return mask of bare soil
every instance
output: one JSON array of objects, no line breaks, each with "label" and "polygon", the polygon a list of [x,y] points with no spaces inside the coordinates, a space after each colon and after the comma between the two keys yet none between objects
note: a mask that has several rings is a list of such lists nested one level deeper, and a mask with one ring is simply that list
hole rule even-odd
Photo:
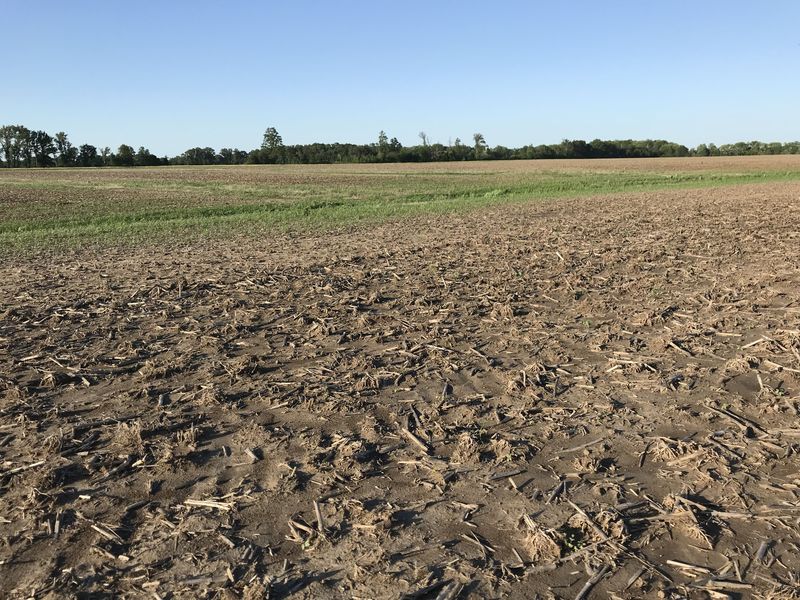
[{"label": "bare soil", "polygon": [[768,184],[540,202],[307,236],[276,236],[257,244],[217,239],[192,245],[67,251],[58,256],[33,255],[0,265],[0,596],[12,598],[601,598],[798,598],[800,510],[800,395],[800,184]]}]

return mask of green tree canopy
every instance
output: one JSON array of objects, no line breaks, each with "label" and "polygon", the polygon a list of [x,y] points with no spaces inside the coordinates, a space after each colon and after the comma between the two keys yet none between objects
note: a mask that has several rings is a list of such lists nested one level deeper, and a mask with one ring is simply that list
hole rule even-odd
[{"label": "green tree canopy", "polygon": [[121,166],[130,167],[135,165],[135,157],[134,150],[130,145],[123,144],[118,147],[117,153],[112,156],[112,164],[115,166]]},{"label": "green tree canopy", "polygon": [[36,166],[41,167],[51,167],[55,162],[53,156],[56,150],[53,138],[44,131],[32,131],[30,137],[32,150],[35,160]]},{"label": "green tree canopy", "polygon": [[264,150],[275,150],[283,147],[283,140],[275,127],[268,127],[264,134],[261,148]]},{"label": "green tree canopy", "polygon": [[97,166],[97,160],[98,156],[97,149],[95,146],[88,144],[84,144],[79,147],[78,160],[78,164],[83,167]]}]

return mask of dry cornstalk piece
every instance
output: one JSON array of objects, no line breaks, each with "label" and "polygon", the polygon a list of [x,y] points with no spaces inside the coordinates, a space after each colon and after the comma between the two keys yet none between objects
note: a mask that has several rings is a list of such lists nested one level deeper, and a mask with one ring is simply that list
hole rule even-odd
[{"label": "dry cornstalk piece", "polygon": [[603,567],[595,571],[591,578],[586,582],[575,598],[575,600],[582,600],[587,597],[596,584],[601,580],[602,580],[611,568],[609,565],[604,565]]},{"label": "dry cornstalk piece", "polygon": [[60,509],[56,514],[54,521],[53,532],[54,537],[58,537],[60,533],[61,526],[62,512]]},{"label": "dry cornstalk piece", "polygon": [[652,441],[648,441],[646,444],[639,457],[638,464],[638,468],[642,468],[646,459],[646,457],[652,443]]},{"label": "dry cornstalk piece", "polygon": [[499,472],[493,474],[489,477],[489,481],[493,481],[501,479],[509,478],[526,472],[526,469],[522,468],[514,469],[509,471]]},{"label": "dry cornstalk piece", "polygon": [[135,511],[149,504],[151,500],[141,500],[128,505],[125,507],[123,512],[127,513]]},{"label": "dry cornstalk piece", "polygon": [[122,538],[110,529],[106,527],[102,527],[93,523],[89,525],[92,529],[107,539],[111,541],[121,542]]},{"label": "dry cornstalk piece", "polygon": [[456,582],[451,582],[442,589],[436,597],[436,600],[454,600],[458,598],[464,588],[463,585]]},{"label": "dry cornstalk piece", "polygon": [[764,563],[767,554],[771,547],[773,543],[771,540],[763,540],[760,545],[756,553],[755,557],[755,561],[762,563]]},{"label": "dry cornstalk piece", "polygon": [[294,519],[290,519],[289,522],[290,527],[296,528],[301,530],[309,534],[313,534],[315,530],[305,524],[298,521]]},{"label": "dry cornstalk piece", "polygon": [[676,560],[669,559],[666,560],[666,564],[680,569],[698,572],[708,574],[712,573],[711,569],[697,565]]},{"label": "dry cornstalk piece", "polygon": [[479,547],[482,551],[485,557],[487,553],[494,553],[495,549],[483,540],[479,539],[473,531],[468,535],[463,534],[459,537]]},{"label": "dry cornstalk piece", "polygon": [[749,426],[765,435],[769,436],[769,433],[757,423],[753,421],[735,413],[729,409],[724,409],[716,407],[706,402],[706,407],[713,411],[730,419],[737,423],[738,426],[744,430]]},{"label": "dry cornstalk piece", "polygon": [[191,506],[213,508],[227,512],[234,508],[234,504],[230,503],[208,500],[198,500],[188,499],[184,501],[184,505]]},{"label": "dry cornstalk piece", "polygon": [[576,512],[582,516],[584,520],[588,523],[594,532],[600,537],[602,541],[606,541],[609,539],[606,534],[585,511],[578,506],[567,498],[566,501]]},{"label": "dry cornstalk piece", "polygon": [[740,349],[747,349],[756,345],[769,341],[769,339],[765,337],[762,337],[750,343],[740,346]]},{"label": "dry cornstalk piece", "polygon": [[0,476],[16,474],[45,464],[48,461],[44,460],[33,463],[13,468],[0,474]]},{"label": "dry cornstalk piece", "polygon": [[712,579],[704,584],[702,587],[713,590],[743,591],[752,589],[753,585],[749,583],[728,580]]},{"label": "dry cornstalk piece", "polygon": [[113,478],[124,471],[133,464],[135,459],[135,455],[128,455],[126,459],[121,463],[109,471],[105,476],[100,478],[96,483],[102,483],[107,481]]},{"label": "dry cornstalk piece", "polygon": [[562,450],[555,453],[557,455],[567,454],[570,453],[585,449],[601,442],[605,440],[605,436],[578,446]]},{"label": "dry cornstalk piece", "polygon": [[671,347],[676,350],[685,355],[690,357],[694,357],[694,355],[690,352],[673,341],[672,340],[668,342],[668,346]]},{"label": "dry cornstalk piece", "polygon": [[770,367],[778,370],[790,372],[800,374],[800,369],[789,368],[770,360],[765,359],[764,364]]},{"label": "dry cornstalk piece", "polygon": [[430,454],[431,452],[429,446],[417,436],[407,428],[402,428],[401,431],[425,454]]},{"label": "dry cornstalk piece", "polygon": [[642,567],[634,573],[628,580],[624,589],[625,590],[629,589],[647,570],[645,567]]},{"label": "dry cornstalk piece", "polygon": [[313,503],[315,514],[317,521],[318,530],[320,534],[324,534],[325,530],[325,526],[321,512],[319,502],[315,500]]},{"label": "dry cornstalk piece", "polygon": [[552,503],[558,496],[566,490],[567,482],[566,480],[562,480],[552,491],[548,498],[546,502],[548,504]]}]

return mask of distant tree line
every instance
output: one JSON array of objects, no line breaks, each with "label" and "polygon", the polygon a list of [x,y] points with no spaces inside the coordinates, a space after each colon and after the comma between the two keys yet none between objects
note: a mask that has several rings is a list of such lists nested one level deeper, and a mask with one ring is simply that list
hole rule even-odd
[{"label": "distant tree line", "polygon": [[154,166],[170,164],[167,157],[159,158],[142,146],[137,151],[132,147],[124,144],[119,147],[116,154],[106,147],[100,149],[90,144],[75,146],[70,142],[66,133],[60,131],[53,136],[44,131],[32,130],[20,125],[0,126],[0,164],[5,167],[76,167],[129,166]]},{"label": "distant tree line", "polygon": [[223,148],[218,152],[209,147],[192,148],[173,158],[156,156],[143,146],[136,150],[131,146],[121,144],[115,153],[108,146],[100,149],[90,144],[73,146],[65,132],[59,132],[52,136],[43,131],[32,130],[20,125],[0,126],[0,165],[7,167],[74,167],[189,165],[359,163],[418,162],[518,159],[623,158],[800,154],[800,142],[770,143],[755,141],[721,145],[701,144],[694,148],[663,140],[563,140],[560,144],[542,145],[528,145],[518,148],[490,147],[481,133],[473,134],[471,144],[466,144],[458,138],[447,144],[431,143],[425,131],[419,133],[421,144],[405,147],[394,137],[390,139],[384,131],[379,132],[377,141],[369,144],[321,143],[285,145],[278,131],[272,126],[265,131],[261,147],[251,151]]}]

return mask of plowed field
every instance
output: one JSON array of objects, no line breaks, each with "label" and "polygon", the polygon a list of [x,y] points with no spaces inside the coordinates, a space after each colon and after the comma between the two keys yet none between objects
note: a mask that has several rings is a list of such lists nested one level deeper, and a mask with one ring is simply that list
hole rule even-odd
[{"label": "plowed field", "polygon": [[[204,183],[195,203],[186,170],[12,172],[0,175],[0,201],[5,221],[35,232],[28,237],[4,229],[9,248],[0,268],[0,596],[14,598],[643,598],[796,598],[800,566],[800,184],[795,156],[723,161],[616,161],[383,167],[255,168],[194,170],[215,182],[213,194]],[[403,196],[406,183],[460,172],[475,189],[514,189],[513,201],[456,209],[374,214],[363,224],[263,223],[240,234],[229,226],[185,233],[195,222],[117,244],[107,230],[62,231],[93,217],[82,206],[109,206],[104,214],[133,214],[117,202],[125,190],[138,212],[150,206],[213,207],[252,185],[251,204],[272,184],[276,203],[312,202],[323,187],[342,197],[382,176],[378,190]],[[637,173],[701,174],[687,185],[532,195],[528,202],[518,187],[544,168],[613,182]],[[717,174],[745,174],[749,179],[733,182]]]}]

